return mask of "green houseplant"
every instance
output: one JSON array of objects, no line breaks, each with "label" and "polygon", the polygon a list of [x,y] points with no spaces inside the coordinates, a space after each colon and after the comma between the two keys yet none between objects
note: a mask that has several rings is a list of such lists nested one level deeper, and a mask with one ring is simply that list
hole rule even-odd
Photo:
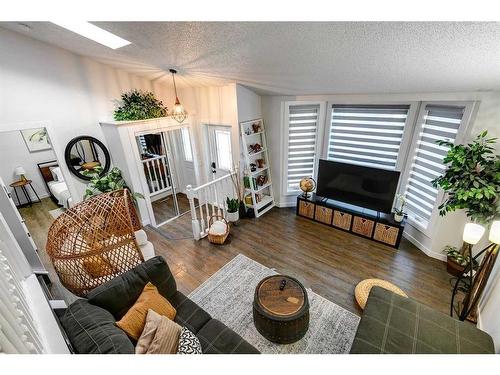
[{"label": "green houseplant", "polygon": [[163,105],[162,101],[157,99],[152,92],[148,92],[135,89],[121,94],[121,101],[116,109],[114,113],[114,119],[117,121],[124,121],[141,120],[168,116],[168,111],[167,107]]},{"label": "green houseplant", "polygon": [[[448,152],[442,162],[447,166],[444,174],[432,181],[433,186],[442,188],[445,192],[444,200],[438,207],[440,216],[444,216],[448,213],[460,209],[464,209],[467,215],[472,221],[485,224],[494,219],[498,214],[498,197],[500,193],[500,160],[499,155],[495,155],[493,146],[496,142],[496,138],[487,138],[487,131],[482,131],[471,143],[455,145],[447,141],[437,141],[437,145],[449,147]],[[451,247],[447,247],[443,250],[447,253],[447,260],[454,262],[463,269],[468,259],[465,254],[466,247],[462,246],[460,251]]]},{"label": "green houseplant", "polygon": [[227,209],[227,220],[231,222],[235,222],[239,220],[239,209],[240,203],[239,199],[226,197]]},{"label": "green houseplant", "polygon": [[[87,176],[92,178],[86,188],[84,195],[84,200],[96,195],[121,189],[126,189],[130,190],[127,186],[124,179],[123,179],[121,170],[116,167],[112,168],[108,173],[103,176],[99,176],[102,171],[102,166],[98,166],[93,169],[82,172],[82,173]],[[130,193],[135,202],[139,198],[144,199],[143,195],[139,193]]]}]

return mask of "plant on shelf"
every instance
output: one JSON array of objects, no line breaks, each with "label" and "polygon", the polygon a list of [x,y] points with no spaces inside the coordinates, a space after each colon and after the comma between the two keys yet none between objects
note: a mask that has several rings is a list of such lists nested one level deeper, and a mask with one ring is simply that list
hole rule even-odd
[{"label": "plant on shelf", "polygon": [[[454,246],[447,245],[443,248],[443,252],[447,255],[447,270],[451,275],[457,276],[461,274],[470,261],[470,254],[464,256],[458,248]],[[474,268],[478,267],[477,266],[477,262],[474,263]]]},{"label": "plant on shelf", "polygon": [[[103,167],[101,166],[97,166],[91,170],[83,171],[82,174],[92,178],[86,188],[83,199],[85,200],[91,197],[107,192],[109,192],[121,189],[126,189],[130,190],[127,186],[122,176],[122,172],[119,168],[115,167],[103,176],[99,175],[102,173]],[[135,202],[139,198],[144,199],[143,195],[139,193],[130,193]]]},{"label": "plant on shelf", "polygon": [[227,197],[226,201],[227,205],[227,217],[228,221],[233,222],[235,222],[239,220],[239,209],[240,203],[239,199],[235,198],[231,198]]},{"label": "plant on shelf", "polygon": [[405,213],[404,212],[404,208],[406,203],[406,199],[403,195],[397,194],[396,197],[396,207],[394,207],[394,220],[397,222],[402,222],[404,218]]},{"label": "plant on shelf", "polygon": [[125,121],[142,120],[154,118],[165,117],[168,115],[168,111],[167,107],[163,105],[162,101],[156,99],[153,93],[134,89],[121,94],[121,101],[116,109],[114,113],[114,119],[117,121]]}]

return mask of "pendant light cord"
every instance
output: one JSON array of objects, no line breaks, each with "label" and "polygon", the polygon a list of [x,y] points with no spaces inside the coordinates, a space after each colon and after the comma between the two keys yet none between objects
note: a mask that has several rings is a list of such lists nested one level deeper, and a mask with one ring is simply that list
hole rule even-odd
[{"label": "pendant light cord", "polygon": [[173,80],[174,90],[176,96],[176,100],[178,96],[177,93],[175,79],[175,74],[178,72],[174,69],[170,69],[170,71],[172,75]]}]

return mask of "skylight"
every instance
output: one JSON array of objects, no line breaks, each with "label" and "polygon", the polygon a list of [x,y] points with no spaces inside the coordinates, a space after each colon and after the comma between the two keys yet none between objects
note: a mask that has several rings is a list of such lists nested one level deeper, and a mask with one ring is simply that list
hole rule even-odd
[{"label": "skylight", "polygon": [[78,34],[94,41],[101,44],[113,49],[117,49],[126,46],[132,43],[118,36],[111,33],[88,22],[84,21],[66,21],[58,22],[51,21],[55,24]]}]

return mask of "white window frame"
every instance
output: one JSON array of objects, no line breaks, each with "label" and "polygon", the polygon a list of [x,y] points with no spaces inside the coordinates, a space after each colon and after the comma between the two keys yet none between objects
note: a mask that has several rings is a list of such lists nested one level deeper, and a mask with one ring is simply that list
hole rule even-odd
[{"label": "white window frame", "polygon": [[[400,178],[400,185],[398,189],[398,194],[404,194],[411,169],[413,160],[416,154],[418,141],[420,136],[420,132],[423,125],[423,118],[426,112],[426,106],[429,105],[461,106],[465,108],[461,123],[455,140],[455,144],[464,142],[469,136],[472,129],[473,122],[478,106],[478,102],[474,101],[420,101],[418,111],[413,121],[412,128],[411,141],[408,146],[404,166]],[[444,191],[439,188],[435,204],[432,211],[431,217],[428,222],[427,227],[421,222],[410,212],[408,212],[408,222],[420,232],[429,237],[432,238],[439,216],[439,212],[437,208],[443,200],[444,195]]]},{"label": "white window frame", "polygon": [[325,134],[325,113],[326,101],[288,101],[284,103],[281,133],[283,136],[281,151],[282,169],[281,183],[282,187],[282,195],[285,196],[297,195],[300,191],[299,189],[292,191],[288,190],[288,175],[287,177],[288,169],[288,156],[289,128],[289,118],[290,106],[309,105],[319,105],[316,142],[315,147],[317,151],[314,158],[313,174],[313,178],[316,179],[319,160],[323,154],[323,144],[322,140]]}]

